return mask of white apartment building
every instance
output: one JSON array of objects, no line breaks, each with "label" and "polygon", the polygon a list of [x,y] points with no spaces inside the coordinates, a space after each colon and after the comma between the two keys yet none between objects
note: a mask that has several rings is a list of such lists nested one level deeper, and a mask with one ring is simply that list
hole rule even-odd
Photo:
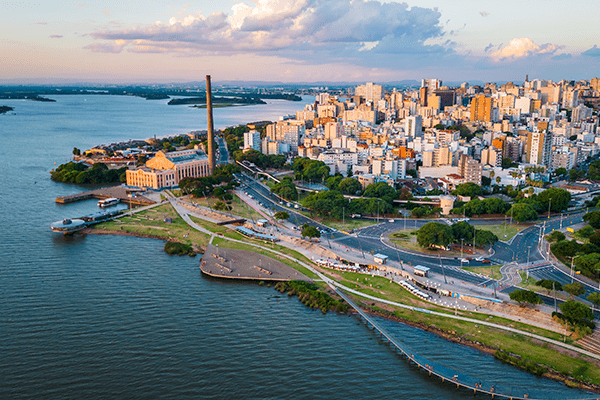
[{"label": "white apartment building", "polygon": [[255,130],[251,130],[248,132],[244,132],[244,150],[249,149],[253,149],[259,151],[261,151],[261,143],[260,132],[259,132]]}]

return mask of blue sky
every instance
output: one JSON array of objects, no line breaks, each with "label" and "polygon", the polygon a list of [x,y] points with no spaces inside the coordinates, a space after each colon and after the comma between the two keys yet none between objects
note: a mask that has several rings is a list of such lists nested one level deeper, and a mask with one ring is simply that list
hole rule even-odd
[{"label": "blue sky", "polygon": [[542,79],[587,79],[600,75],[600,32],[597,27],[600,9],[595,1],[520,0],[492,1],[458,0],[383,1],[349,0],[230,0],[210,1],[152,0],[96,1],[0,1],[0,83],[98,82],[132,83],[145,82],[183,82],[200,79],[209,72],[217,80],[257,80],[290,82],[339,81],[392,81],[433,77],[449,81],[522,81],[525,75]]}]

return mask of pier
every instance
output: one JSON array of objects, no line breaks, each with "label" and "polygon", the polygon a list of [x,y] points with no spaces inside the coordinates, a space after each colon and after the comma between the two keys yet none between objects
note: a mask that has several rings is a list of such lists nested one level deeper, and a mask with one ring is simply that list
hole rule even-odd
[{"label": "pier", "polygon": [[120,199],[121,202],[135,206],[140,206],[151,205],[155,203],[154,201],[142,195],[138,194],[134,196],[130,196],[132,191],[127,189],[121,185],[117,185],[93,190],[71,195],[56,197],[55,202],[59,204],[66,204],[89,199],[93,198],[100,199],[104,199],[113,197]]},{"label": "pier", "polygon": [[[374,321],[374,318],[363,311],[338,287],[330,283],[329,286],[353,308],[357,311],[361,318],[365,321],[366,325],[371,327],[385,338],[391,346],[411,363],[430,376],[434,376],[440,378],[442,382],[452,384],[458,389],[462,389],[466,391],[471,391],[473,395],[480,394],[490,395],[491,398],[512,399],[518,400],[523,399],[548,399],[543,394],[517,393],[513,389],[480,380],[461,372],[458,372],[429,360],[413,352],[405,346],[401,344],[393,337]],[[589,399],[597,399],[591,393]]]}]

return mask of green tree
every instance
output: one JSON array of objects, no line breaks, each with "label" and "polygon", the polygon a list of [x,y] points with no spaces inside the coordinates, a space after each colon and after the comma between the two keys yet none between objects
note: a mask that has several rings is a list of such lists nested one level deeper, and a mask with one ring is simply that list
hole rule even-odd
[{"label": "green tree", "polygon": [[596,229],[600,229],[600,211],[594,211],[586,213],[583,217],[583,220],[589,224],[591,226]]},{"label": "green tree", "polygon": [[498,239],[497,235],[492,232],[487,230],[477,229],[475,232],[475,244],[480,247],[486,246],[490,246],[494,244],[498,241]]},{"label": "green tree", "polygon": [[302,229],[301,233],[302,237],[308,237],[311,241],[312,239],[313,238],[318,238],[322,235],[321,234],[318,229],[313,226],[309,226],[307,225]]},{"label": "green tree", "polygon": [[364,191],[363,196],[366,197],[370,197],[379,198],[391,204],[396,196],[396,192],[394,188],[389,185],[385,182],[377,182],[379,183],[374,183],[367,186]]},{"label": "green tree", "polygon": [[517,289],[509,294],[510,299],[519,303],[523,307],[529,304],[536,305],[542,302],[541,301],[540,297],[533,291]]},{"label": "green tree", "polygon": [[557,231],[554,231],[548,235],[546,235],[546,240],[552,243],[557,242],[559,242],[566,239],[566,236],[562,232],[555,230]]},{"label": "green tree", "polygon": [[561,283],[553,280],[547,279],[543,279],[536,282],[536,285],[544,288],[550,293],[553,289],[557,291],[561,291],[562,287]]},{"label": "green tree", "polygon": [[331,190],[339,190],[339,185],[343,178],[343,176],[338,174],[335,175],[330,177],[326,179],[326,183],[327,187]]},{"label": "green tree", "polygon": [[280,182],[276,184],[271,188],[271,192],[276,194],[283,198],[290,200],[298,200],[298,194],[297,189],[295,185],[290,177],[283,177]]},{"label": "green tree", "polygon": [[587,296],[587,300],[591,302],[595,305],[597,309],[600,304],[600,293],[596,292],[594,292]]},{"label": "green tree", "polygon": [[447,225],[436,222],[429,222],[420,228],[417,233],[417,241],[420,246],[425,248],[430,247],[443,247],[445,248],[454,241],[451,227]]},{"label": "green tree", "polygon": [[589,307],[582,303],[574,301],[568,301],[560,305],[561,310],[563,315],[572,323],[577,324],[587,321],[593,320],[594,316],[592,311]]},{"label": "green tree", "polygon": [[518,167],[518,164],[513,162],[510,158],[504,158],[503,157],[501,167],[502,165],[502,169],[512,168],[514,167]]},{"label": "green tree", "polygon": [[80,154],[81,156],[81,150],[75,147],[73,149],[73,153],[72,151],[73,155],[79,156]]},{"label": "green tree", "polygon": [[518,222],[522,222],[534,220],[538,219],[538,214],[532,206],[526,203],[514,203],[511,208],[506,214],[508,215],[512,215],[512,218]]},{"label": "green tree", "polygon": [[551,245],[551,250],[554,255],[559,258],[572,257],[576,255],[579,250],[581,246],[576,240],[568,241],[567,239],[562,241],[558,242]]},{"label": "green tree", "polygon": [[274,214],[274,218],[278,220],[286,220],[290,217],[288,212],[286,211],[279,211]]},{"label": "green tree", "polygon": [[568,174],[568,170],[567,172],[566,168],[560,167],[562,168],[558,168],[554,171],[557,176],[566,176]]},{"label": "green tree", "polygon": [[581,283],[575,282],[573,283],[563,285],[563,290],[571,295],[572,299],[573,297],[581,295],[585,293],[585,289]]},{"label": "green tree", "polygon": [[362,187],[359,181],[356,179],[349,177],[340,181],[338,186],[338,190],[342,193],[344,194],[355,195],[361,191]]},{"label": "green tree", "polygon": [[539,201],[543,206],[546,211],[550,205],[551,212],[560,212],[567,209],[569,203],[571,199],[571,194],[567,191],[563,189],[555,188],[549,188],[540,193],[537,197],[537,201]]},{"label": "green tree", "polygon": [[462,238],[465,242],[469,243],[472,241],[475,228],[466,221],[462,221],[456,223],[451,226],[453,236],[455,242],[460,242]]},{"label": "green tree", "polygon": [[480,186],[472,182],[468,182],[457,185],[455,189],[452,194],[456,195],[465,196],[473,198],[481,194],[482,190]]}]

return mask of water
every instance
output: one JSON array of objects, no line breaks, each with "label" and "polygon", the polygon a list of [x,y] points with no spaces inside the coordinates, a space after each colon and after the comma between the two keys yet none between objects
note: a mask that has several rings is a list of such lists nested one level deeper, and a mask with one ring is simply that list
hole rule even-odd
[{"label": "water", "polygon": [[[297,301],[267,287],[210,280],[200,276],[197,258],[167,256],[160,241],[118,236],[63,236],[50,233],[49,224],[66,216],[78,216],[98,210],[95,200],[60,206],[54,203],[54,197],[79,192],[85,188],[50,181],[48,171],[69,158],[73,147],[84,149],[101,143],[181,133],[205,128],[206,111],[165,105],[166,101],[147,101],[139,98],[106,96],[58,96],[56,104],[6,100],[0,102],[15,108],[16,115],[0,115],[0,160],[3,170],[0,179],[0,244],[2,252],[0,268],[0,399],[42,399],[257,398],[386,398],[418,399],[429,398],[460,399],[469,394],[428,377],[406,363],[355,317],[311,311]],[[418,329],[383,320],[383,326],[416,352],[463,372],[477,372],[484,379],[507,382],[523,394],[530,386],[552,398],[591,397],[555,382],[540,379],[503,364],[478,351],[450,343]],[[271,100],[269,105],[215,109],[215,126],[222,127],[290,114],[305,104]]]}]

